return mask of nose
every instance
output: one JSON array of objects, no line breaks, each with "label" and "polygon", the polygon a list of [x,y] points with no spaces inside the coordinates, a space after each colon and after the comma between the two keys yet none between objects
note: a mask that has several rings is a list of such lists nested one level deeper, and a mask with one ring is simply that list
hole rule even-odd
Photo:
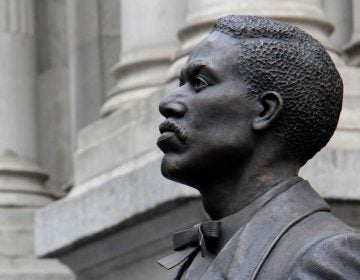
[{"label": "nose", "polygon": [[180,118],[185,115],[185,111],[186,109],[184,105],[179,99],[179,95],[174,92],[167,96],[160,102],[159,106],[159,110],[162,115],[167,118],[172,117]]}]

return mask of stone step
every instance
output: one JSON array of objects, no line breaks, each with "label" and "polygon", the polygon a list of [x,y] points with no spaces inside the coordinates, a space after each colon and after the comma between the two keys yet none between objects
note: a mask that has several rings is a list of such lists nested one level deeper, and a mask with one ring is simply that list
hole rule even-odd
[{"label": "stone step", "polygon": [[31,258],[13,258],[15,259],[0,258],[0,279],[3,280],[74,280],[76,279],[73,273],[67,267],[56,260],[39,259]]}]

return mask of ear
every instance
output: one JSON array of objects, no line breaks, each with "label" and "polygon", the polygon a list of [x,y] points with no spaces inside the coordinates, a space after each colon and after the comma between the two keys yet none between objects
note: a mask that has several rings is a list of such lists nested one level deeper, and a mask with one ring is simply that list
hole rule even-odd
[{"label": "ear", "polygon": [[268,91],[261,94],[258,101],[259,102],[261,107],[262,107],[262,111],[259,114],[254,120],[252,126],[254,130],[263,130],[269,127],[277,118],[282,110],[283,106],[283,99],[280,94],[274,91]]}]

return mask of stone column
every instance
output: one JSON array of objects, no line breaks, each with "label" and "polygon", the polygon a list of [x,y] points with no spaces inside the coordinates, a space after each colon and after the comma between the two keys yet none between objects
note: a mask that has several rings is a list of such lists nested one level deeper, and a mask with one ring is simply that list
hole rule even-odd
[{"label": "stone column", "polygon": [[160,116],[157,109],[160,100],[164,91],[164,85],[166,81],[166,72],[171,63],[174,54],[179,44],[176,34],[178,29],[182,25],[185,12],[183,0],[172,1],[170,6],[166,0],[143,1],[139,0],[121,0],[119,21],[121,38],[120,57],[119,62],[111,69],[116,79],[116,84],[108,93],[101,111],[103,117],[80,131],[77,140],[77,149],[74,156],[74,188],[70,194],[70,196],[86,191],[97,181],[91,181],[98,177],[108,181],[114,175],[104,176],[104,173],[110,173],[116,169],[121,168],[138,156],[151,151],[157,150],[155,143],[158,136],[158,127]]},{"label": "stone column", "polygon": [[354,66],[360,66],[360,1],[358,0],[353,0],[353,8],[352,10],[353,14],[352,19],[353,17],[353,31],[350,43],[346,46],[345,45],[344,51],[347,57],[347,61],[349,65]]},{"label": "stone column", "polygon": [[164,74],[169,66],[173,55],[177,47],[177,41],[176,34],[178,27],[183,21],[183,5],[182,1],[172,1],[170,6],[169,1],[163,0],[144,1],[140,0],[121,0],[121,7],[120,25],[121,29],[121,49],[119,62],[112,69],[112,73],[118,81],[113,89],[108,92],[106,101],[101,110],[102,116],[107,115],[121,107],[129,106],[129,102],[135,101],[146,96],[157,87],[164,85],[166,78]]},{"label": "stone column", "polygon": [[0,116],[1,124],[0,149],[0,206],[43,206],[52,200],[42,187],[43,182],[47,179],[47,175],[37,164],[37,131],[35,106],[35,83],[36,79],[34,23],[34,13],[33,0],[0,0],[0,62],[1,67],[0,84]]},{"label": "stone column", "polygon": [[169,79],[176,77],[187,56],[190,51],[211,29],[216,19],[222,16],[232,14],[254,15],[268,17],[293,24],[307,31],[320,41],[327,49],[337,65],[343,64],[336,49],[329,40],[329,36],[333,29],[333,25],[326,19],[321,0],[302,0],[304,1],[292,0],[287,1],[281,0],[259,0],[255,1],[251,0],[202,0],[196,1],[188,0],[187,5],[187,9],[186,22],[182,29],[180,29],[178,35],[182,44],[177,54],[177,59],[169,70]]},{"label": "stone column", "polygon": [[346,43],[348,43],[351,38],[352,32],[352,0],[340,0],[342,1],[334,0],[325,0],[323,2],[325,13],[328,19],[333,23],[335,28],[330,37],[330,41],[334,43],[338,48],[342,48]]},{"label": "stone column", "polygon": [[[166,80],[166,71],[171,62],[171,57],[178,44],[176,32],[183,23],[183,0],[154,0],[150,1],[132,0],[123,0],[121,4],[121,41],[120,62],[113,67],[117,83],[109,94],[102,111],[102,118],[82,129],[78,135],[77,149],[74,155],[74,187],[67,197],[38,211],[36,217],[36,250],[38,256],[59,256],[75,273],[78,279],[108,279],[112,277],[118,279],[165,279],[163,273],[154,262],[160,252],[168,249],[168,243],[163,240],[180,224],[174,225],[168,219],[179,222],[183,216],[186,224],[199,221],[199,216],[194,213],[195,221],[191,221],[188,213],[192,211],[191,207],[182,207],[178,212],[179,202],[188,202],[197,196],[197,192],[165,179],[159,172],[161,155],[155,144],[159,135],[158,128],[161,116],[158,112],[158,104],[164,93],[164,84]],[[158,219],[153,223],[144,223],[143,214],[147,215],[150,211],[160,216],[162,211],[166,212],[166,219]],[[142,260],[132,272],[128,268],[128,264],[137,260]],[[123,236],[124,222],[131,228]],[[108,250],[104,248],[119,248],[119,250]],[[139,244],[136,240],[141,240],[141,249]],[[166,224],[166,227],[157,226]],[[148,215],[146,221],[151,219]]]},{"label": "stone column", "polygon": [[46,173],[38,166],[38,147],[36,113],[36,73],[34,19],[34,0],[0,0],[0,63],[1,67],[0,82],[0,118],[1,122],[0,139],[0,241],[0,279],[20,280],[25,279],[43,279],[66,280],[74,279],[69,270],[54,260],[38,260],[34,255],[33,234],[34,230],[33,223],[35,209],[52,201],[51,197],[43,188],[43,184],[47,177]]}]

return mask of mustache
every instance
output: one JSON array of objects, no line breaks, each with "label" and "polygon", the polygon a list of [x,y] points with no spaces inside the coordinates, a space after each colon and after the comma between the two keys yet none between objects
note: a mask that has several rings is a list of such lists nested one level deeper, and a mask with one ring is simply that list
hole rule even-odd
[{"label": "mustache", "polygon": [[185,142],[188,136],[187,132],[185,128],[174,121],[169,119],[167,119],[159,125],[159,129],[160,133],[169,132],[174,132],[181,142]]}]

